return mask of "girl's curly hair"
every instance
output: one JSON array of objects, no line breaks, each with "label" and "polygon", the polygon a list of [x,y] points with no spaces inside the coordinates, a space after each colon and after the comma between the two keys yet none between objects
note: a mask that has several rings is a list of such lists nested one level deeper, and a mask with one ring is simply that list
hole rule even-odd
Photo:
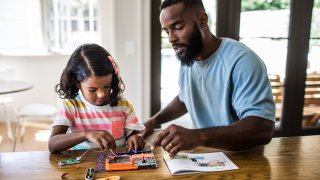
[{"label": "girl's curly hair", "polygon": [[[74,99],[78,95],[79,87],[80,82],[84,82],[88,77],[93,76],[106,76],[112,73],[112,78],[110,100],[110,106],[116,106],[120,97],[121,97],[124,90],[125,86],[119,74],[117,65],[115,63],[115,68],[111,62],[108,58],[108,56],[112,56],[104,48],[96,44],[83,44],[76,49],[72,54],[61,76],[60,83],[56,85],[55,90],[61,99]],[[117,67],[117,72],[115,69]]]}]

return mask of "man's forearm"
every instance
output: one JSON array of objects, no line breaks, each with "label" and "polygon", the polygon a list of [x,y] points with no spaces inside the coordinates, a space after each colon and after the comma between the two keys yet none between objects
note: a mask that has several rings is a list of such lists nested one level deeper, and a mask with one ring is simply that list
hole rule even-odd
[{"label": "man's forearm", "polygon": [[263,145],[269,143],[272,138],[274,130],[274,123],[268,120],[256,119],[256,117],[249,117],[249,118],[238,121],[230,126],[215,127],[202,129],[194,129],[195,135],[199,137],[199,145],[202,146],[220,149],[231,150],[241,150],[251,148],[259,145]]},{"label": "man's forearm", "polygon": [[180,117],[186,113],[187,113],[187,110],[184,104],[180,101],[178,96],[176,96],[165,108],[160,111],[155,115],[151,118],[154,119],[156,122],[156,124],[160,125]]}]

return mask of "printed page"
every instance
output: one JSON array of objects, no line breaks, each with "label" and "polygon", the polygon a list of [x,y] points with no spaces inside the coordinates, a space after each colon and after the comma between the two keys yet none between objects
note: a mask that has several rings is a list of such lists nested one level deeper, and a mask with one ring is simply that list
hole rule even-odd
[{"label": "printed page", "polygon": [[197,173],[203,172],[222,171],[227,170],[240,169],[222,152],[216,152],[214,153],[203,153],[199,154],[185,153],[179,153],[173,158],[170,157],[169,154],[164,154],[163,158],[167,165],[172,175],[184,174]]}]

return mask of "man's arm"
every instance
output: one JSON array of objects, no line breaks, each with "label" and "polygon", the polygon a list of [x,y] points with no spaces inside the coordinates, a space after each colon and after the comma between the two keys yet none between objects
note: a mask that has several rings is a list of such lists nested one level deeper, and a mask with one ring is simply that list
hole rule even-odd
[{"label": "man's arm", "polygon": [[260,145],[268,144],[271,140],[275,129],[274,122],[269,120],[254,116],[249,116],[230,125],[231,126],[208,128],[200,130],[199,129],[195,130],[195,134],[199,137],[200,145],[203,146],[221,149],[230,150],[241,150],[251,148]]},{"label": "man's arm", "polygon": [[148,120],[144,124],[146,128],[142,132],[143,137],[145,137],[152,133],[154,129],[162,124],[170,121],[180,117],[186,113],[188,112],[184,103],[180,101],[178,94],[165,108],[161,110],[156,114]]},{"label": "man's arm", "polygon": [[202,129],[187,129],[180,126],[174,125],[170,126],[164,130],[155,138],[153,142],[155,146],[161,146],[173,156],[182,150],[189,150],[194,148],[198,146],[202,146],[220,149],[229,150],[241,150],[251,148],[259,145],[263,145],[269,143],[273,136],[274,129],[275,129],[273,121],[267,120],[259,117],[251,116],[244,119],[238,121],[234,123],[229,126],[215,127],[206,128]]}]

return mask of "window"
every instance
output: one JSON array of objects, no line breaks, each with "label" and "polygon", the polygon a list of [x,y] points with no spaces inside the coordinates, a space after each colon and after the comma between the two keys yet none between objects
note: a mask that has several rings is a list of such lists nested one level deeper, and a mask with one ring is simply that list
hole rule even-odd
[{"label": "window", "polygon": [[304,120],[302,121],[302,125],[304,128],[309,127],[320,127],[320,63],[319,59],[320,55],[320,0],[315,0],[314,3],[312,13],[311,27],[309,43],[308,60],[306,75],[306,84],[304,100],[304,114],[309,115],[304,117]]},{"label": "window", "polygon": [[320,59],[319,61],[320,53],[320,0],[315,0],[314,3],[312,14],[311,28],[309,45],[308,64],[307,70],[307,74],[320,74]]},{"label": "window", "polygon": [[266,2],[247,0],[242,0],[241,3],[240,30],[239,35],[241,43],[242,42],[251,48],[254,52],[258,54],[265,64],[270,78],[273,93],[276,105],[276,115],[277,125],[279,125],[281,117],[283,87],[284,81],[287,56],[289,26],[290,14],[290,0],[278,0]]},{"label": "window", "polygon": [[48,12],[49,40],[49,49],[52,51],[56,51],[71,50],[81,44],[90,42],[94,42],[98,43],[99,39],[97,28],[97,0],[52,0],[47,3]]},{"label": "window", "polygon": [[98,33],[97,6],[98,0],[14,0],[10,1],[0,0],[0,54],[11,54],[15,53],[30,54],[45,53],[49,51],[60,52],[68,52],[72,50],[77,46],[83,43],[91,42],[100,43],[101,38]]},{"label": "window", "polygon": [[42,34],[41,13],[41,6],[39,0],[12,0],[8,1],[4,0],[0,0],[0,53],[3,54],[10,53],[23,50],[28,52],[33,51],[42,51],[45,49],[43,33]]}]

